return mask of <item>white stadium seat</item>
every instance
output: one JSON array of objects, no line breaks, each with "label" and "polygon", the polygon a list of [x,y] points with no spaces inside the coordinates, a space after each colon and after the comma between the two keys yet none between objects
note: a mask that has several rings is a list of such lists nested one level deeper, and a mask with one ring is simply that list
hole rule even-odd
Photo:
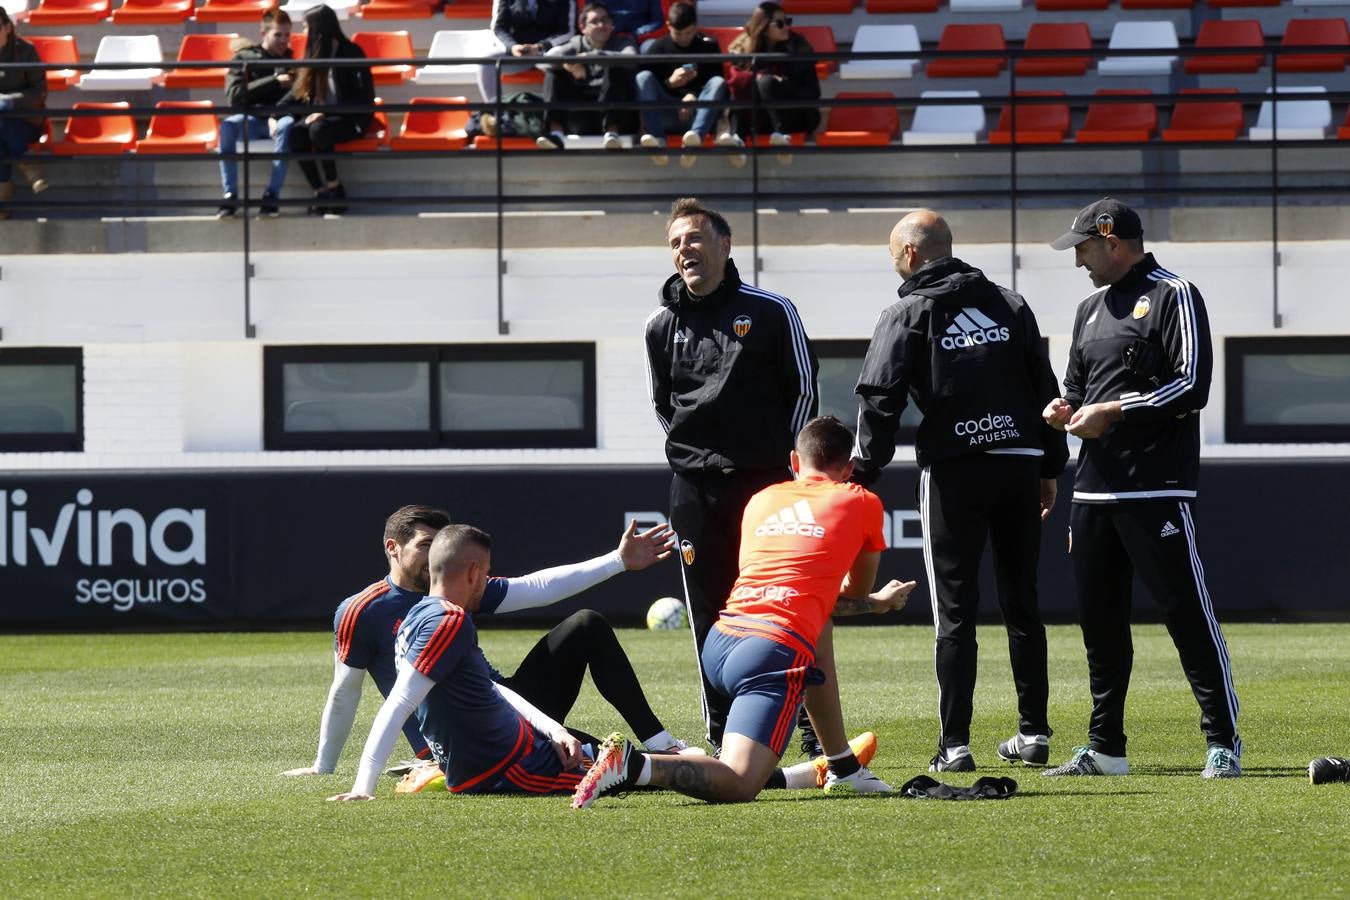
[{"label": "white stadium seat", "polygon": [[[1169,20],[1118,22],[1113,28],[1108,46],[1110,50],[1175,49],[1180,45],[1174,23]],[[1098,62],[1099,75],[1128,76],[1169,75],[1178,57],[1174,56],[1154,56],[1108,57]]]},{"label": "white stadium seat", "polygon": [[[1278,129],[1278,140],[1324,140],[1332,124],[1332,111],[1330,102],[1324,96],[1320,99],[1281,99],[1264,101],[1260,107],[1256,124],[1249,131],[1248,139],[1265,141],[1276,137],[1274,128]],[[1328,88],[1321,86],[1283,87],[1278,89],[1278,94],[1326,95]]]},{"label": "white stadium seat", "polygon": [[339,19],[348,19],[359,4],[360,0],[290,0],[279,8],[285,12],[298,24],[308,10],[319,5],[326,5],[333,9]]},{"label": "white stadium seat", "polygon": [[[911,127],[902,134],[902,143],[906,145],[950,144],[974,144],[984,132],[986,125],[984,107],[978,104],[947,105],[939,104],[917,106]],[[923,91],[920,98],[978,98],[981,94],[977,91]]]},{"label": "white stadium seat", "polygon": [[[490,29],[473,30],[444,30],[436,32],[427,55],[431,58],[467,58],[474,57],[491,58],[504,52],[505,48]],[[415,83],[432,85],[451,84],[476,84],[480,66],[471,64],[430,64],[418,68],[412,79]]]},{"label": "white stadium seat", "polygon": [[[895,25],[866,24],[858,26],[852,46],[852,52],[919,52],[921,47],[916,27],[909,24]],[[844,63],[838,71],[842,79],[874,79],[911,78],[920,60],[916,59],[862,60]]]},{"label": "white stadium seat", "polygon": [[950,0],[950,8],[953,13],[974,12],[1013,12],[1020,11],[1023,7],[1023,0]]},{"label": "white stadium seat", "polygon": [[[101,39],[95,57],[95,63],[139,63],[158,64],[164,61],[159,37],[155,35],[108,35]],[[82,76],[78,84],[79,89],[89,91],[126,91],[149,90],[162,78],[163,70],[157,67],[90,71]]]}]

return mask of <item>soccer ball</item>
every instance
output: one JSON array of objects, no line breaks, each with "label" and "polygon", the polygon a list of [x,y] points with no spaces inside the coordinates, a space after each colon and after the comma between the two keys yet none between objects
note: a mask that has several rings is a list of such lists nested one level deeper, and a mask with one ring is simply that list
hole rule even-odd
[{"label": "soccer ball", "polygon": [[647,612],[646,621],[647,627],[651,630],[672,630],[684,628],[686,622],[685,605],[682,601],[672,597],[663,597],[654,602]]}]

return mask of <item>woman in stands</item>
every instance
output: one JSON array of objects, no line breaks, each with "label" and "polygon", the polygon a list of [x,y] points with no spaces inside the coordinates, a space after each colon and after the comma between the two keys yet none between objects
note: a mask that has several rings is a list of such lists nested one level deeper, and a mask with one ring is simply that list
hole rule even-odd
[{"label": "woman in stands", "polygon": [[[731,64],[728,81],[734,98],[739,103],[750,103],[754,95],[762,104],[796,100],[818,100],[821,94],[815,63],[809,59],[790,59],[784,60],[759,60],[752,68],[749,62]],[[774,53],[794,57],[808,56],[815,52],[808,40],[790,30],[791,20],[776,2],[761,2],[753,12],[742,33],[735,38],[728,48],[730,53]],[[770,132],[770,144],[781,146],[789,143],[789,134],[795,132],[814,132],[821,120],[819,108],[813,104],[808,106],[759,110],[754,133]],[[743,120],[741,132],[749,134],[751,130]]]},{"label": "woman in stands", "polygon": [[[0,116],[0,219],[8,219],[10,215],[9,204],[13,198],[12,170],[17,167],[28,181],[34,192],[45,190],[48,184],[31,164],[15,162],[43,132],[45,118],[40,115]],[[44,109],[47,90],[45,72],[39,69],[0,69],[0,113],[23,110],[32,112]],[[4,9],[0,7],[0,63],[40,64],[41,60],[32,44],[19,38],[15,26]]]},{"label": "woman in stands", "polygon": [[[329,153],[339,143],[361,138],[370,127],[375,96],[373,78],[369,66],[328,66],[311,64],[300,68],[292,88],[282,102],[313,108],[313,112],[296,114],[297,123],[291,130],[290,149],[296,153]],[[365,59],[364,51],[343,34],[336,13],[325,4],[309,9],[304,18],[306,41],[304,59],[314,61],[337,59]],[[334,158],[299,160],[299,165],[315,193],[316,204],[310,207],[311,214],[344,213],[347,206],[341,202],[346,196]],[[361,112],[325,112],[328,107],[363,107]]]}]

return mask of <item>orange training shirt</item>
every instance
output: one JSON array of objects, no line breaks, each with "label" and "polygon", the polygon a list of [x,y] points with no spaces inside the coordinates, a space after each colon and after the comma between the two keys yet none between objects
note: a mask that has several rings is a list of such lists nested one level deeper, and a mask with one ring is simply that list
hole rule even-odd
[{"label": "orange training shirt", "polygon": [[878,496],[855,484],[834,482],[823,476],[813,476],[769,486],[751,498],[743,515],[738,578],[725,608],[728,614],[754,616],[786,627],[814,645],[833,610],[845,576],[861,552],[886,549],[883,531],[883,508]]}]

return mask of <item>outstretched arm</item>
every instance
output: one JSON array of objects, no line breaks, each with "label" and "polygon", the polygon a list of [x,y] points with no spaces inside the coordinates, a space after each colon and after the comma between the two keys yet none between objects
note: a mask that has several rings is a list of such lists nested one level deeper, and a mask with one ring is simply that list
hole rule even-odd
[{"label": "outstretched arm", "polygon": [[366,800],[373,799],[378,777],[392,751],[403,724],[426,697],[436,682],[407,665],[400,667],[399,674],[392,690],[377,714],[363,749],[359,770],[351,791],[327,798],[331,801]]},{"label": "outstretched arm", "polygon": [[338,759],[347,740],[354,722],[361,694],[365,670],[348,666],[335,655],[334,662],[334,674],[321,720],[318,750],[314,764],[310,767],[289,770],[281,774],[287,776],[300,776],[333,773]]}]

